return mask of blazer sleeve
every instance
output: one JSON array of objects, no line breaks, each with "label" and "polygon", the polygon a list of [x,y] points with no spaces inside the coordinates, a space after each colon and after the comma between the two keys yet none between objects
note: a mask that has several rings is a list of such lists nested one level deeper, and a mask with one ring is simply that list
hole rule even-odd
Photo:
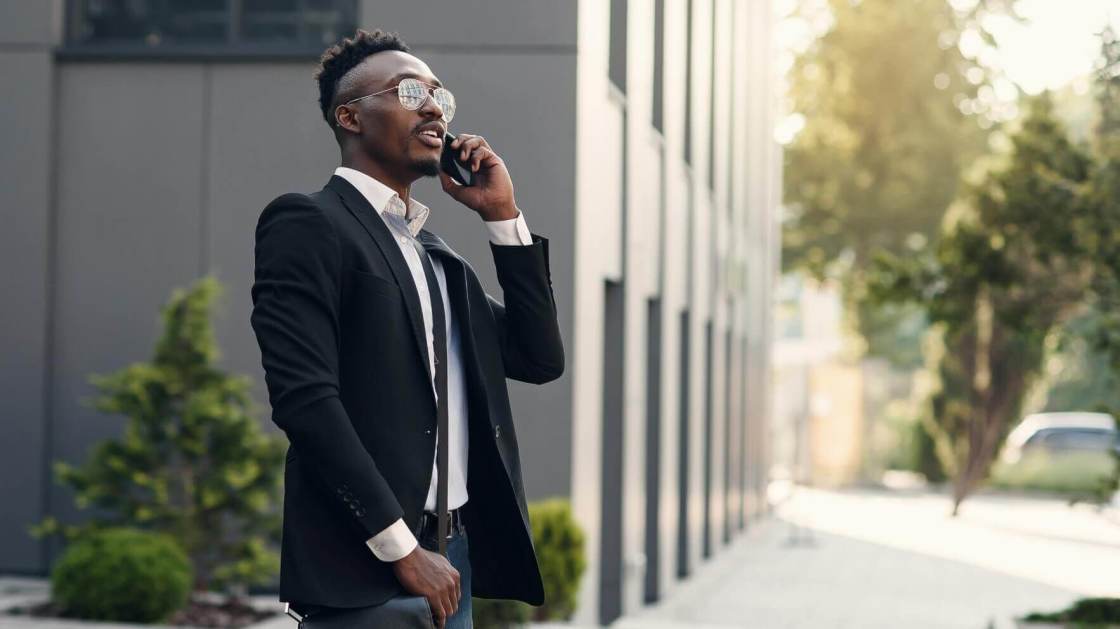
[{"label": "blazer sleeve", "polygon": [[528,383],[541,384],[557,379],[563,374],[565,359],[548,264],[548,239],[532,233],[533,243],[529,245],[501,245],[490,243],[495,262],[498,281],[503,290],[504,304],[487,294],[488,301],[497,326],[501,352],[507,377]]},{"label": "blazer sleeve", "polygon": [[261,213],[255,232],[255,264],[250,321],[260,348],[273,421],[284,431],[303,465],[321,478],[323,489],[348,510],[370,537],[404,516],[401,506],[356,433],[339,396],[338,353],[341,256],[339,242],[331,224],[310,198],[301,194],[286,194],[272,201]]}]

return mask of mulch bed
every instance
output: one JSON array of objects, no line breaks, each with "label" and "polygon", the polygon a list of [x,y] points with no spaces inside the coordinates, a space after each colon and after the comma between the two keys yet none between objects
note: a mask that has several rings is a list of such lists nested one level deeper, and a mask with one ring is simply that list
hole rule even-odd
[{"label": "mulch bed", "polygon": [[[271,610],[258,610],[242,602],[230,599],[222,602],[208,601],[192,598],[184,608],[176,612],[163,624],[226,629],[238,629],[276,616],[278,612]],[[66,618],[57,603],[47,602],[19,609],[11,609],[9,613],[35,617]]]}]

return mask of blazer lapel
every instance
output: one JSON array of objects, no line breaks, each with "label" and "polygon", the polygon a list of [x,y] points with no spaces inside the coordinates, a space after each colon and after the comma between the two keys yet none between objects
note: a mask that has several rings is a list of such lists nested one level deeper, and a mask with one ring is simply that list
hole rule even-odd
[{"label": "blazer lapel", "polygon": [[381,251],[388,263],[391,271],[402,291],[409,317],[414,338],[425,373],[429,371],[426,337],[423,326],[423,317],[418,292],[407,263],[387,226],[363,195],[346,180],[333,174],[326,186],[338,194],[349,212],[358,220]]},{"label": "blazer lapel", "polygon": [[470,331],[470,323],[469,302],[466,291],[465,261],[456,253],[438,236],[422,228],[417,234],[417,239],[432,258],[440,258],[443,267],[445,279],[448,284],[448,294],[452,307],[456,312],[456,316],[461,316],[460,323],[460,330]]}]

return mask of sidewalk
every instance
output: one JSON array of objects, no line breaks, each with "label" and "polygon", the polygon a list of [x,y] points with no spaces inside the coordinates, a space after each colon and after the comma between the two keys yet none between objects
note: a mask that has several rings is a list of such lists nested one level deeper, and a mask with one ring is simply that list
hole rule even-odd
[{"label": "sidewalk", "polygon": [[1080,595],[1120,595],[1120,524],[1084,506],[1068,507],[1062,501],[980,495],[963,504],[959,518],[950,518],[948,497],[924,492],[897,493],[873,490],[826,491],[802,487],[769,518],[755,525],[663,602],[612,624],[616,629],[712,629],[734,627],[769,629],[852,628],[960,629],[1012,628],[1012,618],[1030,611],[1063,607]]}]

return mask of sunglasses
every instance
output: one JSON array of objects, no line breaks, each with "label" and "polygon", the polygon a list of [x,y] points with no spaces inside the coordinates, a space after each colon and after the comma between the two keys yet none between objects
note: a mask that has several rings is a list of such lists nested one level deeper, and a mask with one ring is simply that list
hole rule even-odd
[{"label": "sunglasses", "polygon": [[404,78],[394,87],[350,100],[343,105],[348,105],[363,99],[372,97],[396,90],[401,106],[408,110],[417,110],[424,104],[430,94],[443,113],[442,119],[445,123],[449,123],[455,115],[456,103],[453,94],[445,88],[428,84],[413,78]]}]

